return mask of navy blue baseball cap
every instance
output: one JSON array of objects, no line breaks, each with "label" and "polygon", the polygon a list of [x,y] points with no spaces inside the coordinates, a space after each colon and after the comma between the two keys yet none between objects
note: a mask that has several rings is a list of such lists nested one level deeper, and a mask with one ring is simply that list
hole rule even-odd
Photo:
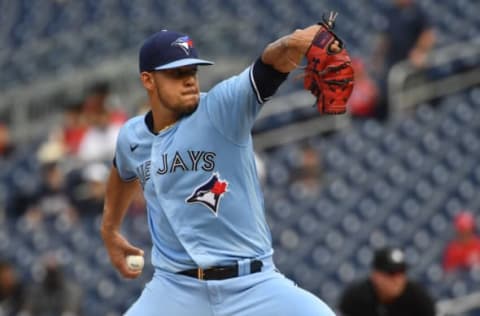
[{"label": "navy blue baseball cap", "polygon": [[168,30],[163,30],[154,34],[145,40],[140,50],[139,57],[139,68],[140,72],[170,69],[190,65],[213,65],[214,63],[207,60],[199,59],[197,52],[191,39],[188,35]]}]

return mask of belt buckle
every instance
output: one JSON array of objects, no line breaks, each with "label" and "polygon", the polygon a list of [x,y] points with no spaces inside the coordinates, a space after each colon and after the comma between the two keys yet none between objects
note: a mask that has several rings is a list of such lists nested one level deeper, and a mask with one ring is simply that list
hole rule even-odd
[{"label": "belt buckle", "polygon": [[198,267],[200,268],[197,268],[197,279],[202,280],[204,280],[205,276],[205,272],[202,268]]}]

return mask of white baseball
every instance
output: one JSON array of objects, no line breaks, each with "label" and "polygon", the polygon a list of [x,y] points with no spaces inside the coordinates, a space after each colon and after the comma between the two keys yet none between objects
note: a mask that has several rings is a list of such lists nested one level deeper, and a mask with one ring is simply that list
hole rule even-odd
[{"label": "white baseball", "polygon": [[132,270],[142,270],[144,265],[144,260],[143,256],[135,255],[130,255],[126,257],[127,266]]}]

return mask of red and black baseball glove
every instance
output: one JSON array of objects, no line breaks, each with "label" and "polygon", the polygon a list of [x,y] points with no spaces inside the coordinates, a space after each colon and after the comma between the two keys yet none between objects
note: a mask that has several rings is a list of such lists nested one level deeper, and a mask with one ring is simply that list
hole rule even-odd
[{"label": "red and black baseball glove", "polygon": [[322,26],[314,38],[310,47],[306,52],[307,64],[305,71],[304,84],[304,88],[310,91],[317,99],[316,103],[318,111],[325,114],[341,114],[346,112],[346,104],[352,92],[354,84],[354,72],[351,64],[351,60],[344,46],[343,42],[333,31],[336,13],[331,13],[328,20],[324,18],[322,23],[318,23]]}]

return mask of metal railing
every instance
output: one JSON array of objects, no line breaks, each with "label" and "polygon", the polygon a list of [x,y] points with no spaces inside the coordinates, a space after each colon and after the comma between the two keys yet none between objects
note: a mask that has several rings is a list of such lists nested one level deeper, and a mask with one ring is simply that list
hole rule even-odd
[{"label": "metal railing", "polygon": [[[254,140],[255,149],[259,151],[297,141],[322,133],[343,129],[349,126],[351,121],[349,115],[319,115],[315,114],[312,118],[298,122],[294,122],[285,126],[269,129],[263,132],[255,133]],[[304,109],[310,107],[315,103],[315,99],[309,91],[298,91],[284,96],[275,98],[265,104],[259,115],[258,120],[266,119],[274,116],[300,109]]]},{"label": "metal railing", "polygon": [[[100,64],[94,68],[74,69],[52,78],[44,78],[26,87],[22,86],[5,91],[0,92],[0,121],[6,121],[10,126],[13,137],[17,142],[29,142],[34,136],[45,135],[51,127],[61,122],[62,107],[68,100],[81,98],[82,94],[89,85],[97,80],[106,80],[112,84],[112,89],[121,106],[128,112],[133,113],[146,96],[139,80],[137,65],[137,55],[129,54]],[[201,83],[202,89],[207,89],[219,80],[227,76],[238,72],[248,65],[248,61],[237,59],[233,61],[224,59],[216,61],[216,66],[206,70],[200,69]]]},{"label": "metal railing", "polygon": [[[0,94],[0,119],[10,122],[14,138],[18,141],[26,141],[60,120],[60,110],[59,99],[66,98],[77,95],[95,79],[105,79],[111,82],[122,105],[133,112],[135,107],[144,97],[144,92],[139,83],[136,56],[132,53],[100,64],[94,68],[72,70],[57,77],[39,81],[29,86],[9,90]],[[406,83],[410,77],[415,75],[418,71],[409,66],[407,62],[401,62],[393,67],[388,76],[389,101],[394,113],[400,113],[418,104],[480,83],[480,64],[474,65],[468,70],[434,81],[425,82],[417,86],[407,88]],[[347,114],[340,116],[317,116],[312,119],[256,134],[255,139],[256,148],[260,150],[315,135],[320,133],[344,128],[350,125],[350,118]],[[480,37],[466,43],[458,43],[434,51],[430,58],[431,62],[428,67],[436,67],[464,59],[475,58],[480,59]],[[292,94],[272,99],[262,110],[258,119],[262,119],[310,106],[315,101],[308,91],[297,91]],[[220,80],[238,72],[248,65],[249,61],[238,59],[233,61],[225,59],[217,62],[216,66],[200,73],[203,91]]]},{"label": "metal railing", "polygon": [[[472,86],[480,84],[480,36],[468,42],[461,42],[450,45],[446,47],[434,50],[429,57],[429,64],[423,69],[417,69],[411,66],[408,61],[402,61],[393,66],[389,73],[387,81],[388,89],[388,102],[393,112],[397,114],[411,108],[420,103],[451,94]],[[407,86],[408,80],[413,77],[422,73],[425,73],[435,68],[451,64],[463,60],[472,60],[477,63],[471,65],[468,70],[462,69],[455,74],[455,69],[452,69],[453,73],[443,78],[431,80],[411,87]]]},{"label": "metal railing", "polygon": [[437,308],[437,316],[450,316],[465,315],[465,313],[472,311],[480,311],[480,292],[477,292],[464,296],[453,299],[448,299],[439,301],[436,306]]}]

